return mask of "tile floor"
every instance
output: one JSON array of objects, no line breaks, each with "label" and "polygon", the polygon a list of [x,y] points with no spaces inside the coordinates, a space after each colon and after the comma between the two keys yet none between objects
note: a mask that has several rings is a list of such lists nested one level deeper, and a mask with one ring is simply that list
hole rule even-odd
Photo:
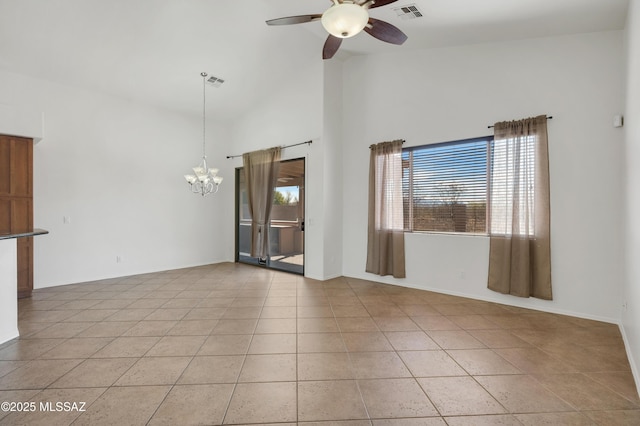
[{"label": "tile floor", "polygon": [[418,425],[640,425],[640,403],[618,327],[614,325],[348,278],[321,282],[244,265],[228,263],[36,290],[31,299],[19,301],[20,338],[0,346],[0,402],[13,402],[33,411],[0,412],[1,425],[112,425],[325,424],[349,426]]}]

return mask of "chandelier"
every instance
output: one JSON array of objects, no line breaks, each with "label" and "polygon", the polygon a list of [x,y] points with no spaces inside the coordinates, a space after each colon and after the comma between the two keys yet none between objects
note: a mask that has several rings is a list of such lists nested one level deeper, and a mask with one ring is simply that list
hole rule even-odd
[{"label": "chandelier", "polygon": [[215,194],[218,190],[220,185],[223,180],[222,176],[217,176],[218,169],[214,168],[208,168],[205,154],[206,116],[206,81],[207,73],[203,72],[201,74],[203,81],[203,121],[202,162],[197,166],[193,168],[194,175],[184,175],[185,180],[187,181],[192,192],[204,196],[211,193]]}]

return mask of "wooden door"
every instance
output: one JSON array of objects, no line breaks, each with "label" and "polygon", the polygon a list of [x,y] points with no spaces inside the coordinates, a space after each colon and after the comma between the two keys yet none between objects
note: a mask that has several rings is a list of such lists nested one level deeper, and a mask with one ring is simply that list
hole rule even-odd
[{"label": "wooden door", "polygon": [[[32,171],[33,143],[32,139],[0,135],[0,231],[18,232],[31,231],[33,227],[33,175]],[[33,237],[17,239],[18,275],[18,297],[29,297],[33,288]]]}]

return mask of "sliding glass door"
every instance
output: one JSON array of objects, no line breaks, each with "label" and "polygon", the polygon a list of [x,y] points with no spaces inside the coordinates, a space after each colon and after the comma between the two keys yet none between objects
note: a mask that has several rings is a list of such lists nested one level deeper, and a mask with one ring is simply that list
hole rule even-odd
[{"label": "sliding glass door", "polygon": [[264,259],[254,258],[250,256],[251,217],[249,212],[244,173],[242,168],[236,169],[236,261],[243,263],[259,265],[274,269],[303,274],[304,270],[304,208],[305,192],[304,188],[305,166],[304,159],[282,161],[274,194],[271,218],[269,226],[270,254]]}]

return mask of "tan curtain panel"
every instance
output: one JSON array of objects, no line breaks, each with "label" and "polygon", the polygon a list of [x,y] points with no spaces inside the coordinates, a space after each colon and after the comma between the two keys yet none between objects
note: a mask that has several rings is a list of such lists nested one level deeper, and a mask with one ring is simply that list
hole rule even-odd
[{"label": "tan curtain panel", "polygon": [[270,149],[251,152],[243,154],[243,166],[246,182],[249,211],[252,217],[251,236],[251,257],[264,258],[269,254],[269,226],[274,193],[278,175],[281,155],[281,147],[275,147]]},{"label": "tan curtain panel", "polygon": [[496,123],[494,127],[494,144],[491,157],[491,174],[489,204],[489,220],[490,250],[488,288],[501,293],[524,297],[533,297],[552,300],[550,246],[550,222],[549,169],[546,115],[517,121]]},{"label": "tan curtain panel", "polygon": [[366,271],[372,273],[380,275],[392,275],[396,278],[405,278],[405,272],[404,229],[402,183],[402,141],[398,140],[391,142],[384,142],[372,146],[370,156],[369,189],[368,241]]}]

